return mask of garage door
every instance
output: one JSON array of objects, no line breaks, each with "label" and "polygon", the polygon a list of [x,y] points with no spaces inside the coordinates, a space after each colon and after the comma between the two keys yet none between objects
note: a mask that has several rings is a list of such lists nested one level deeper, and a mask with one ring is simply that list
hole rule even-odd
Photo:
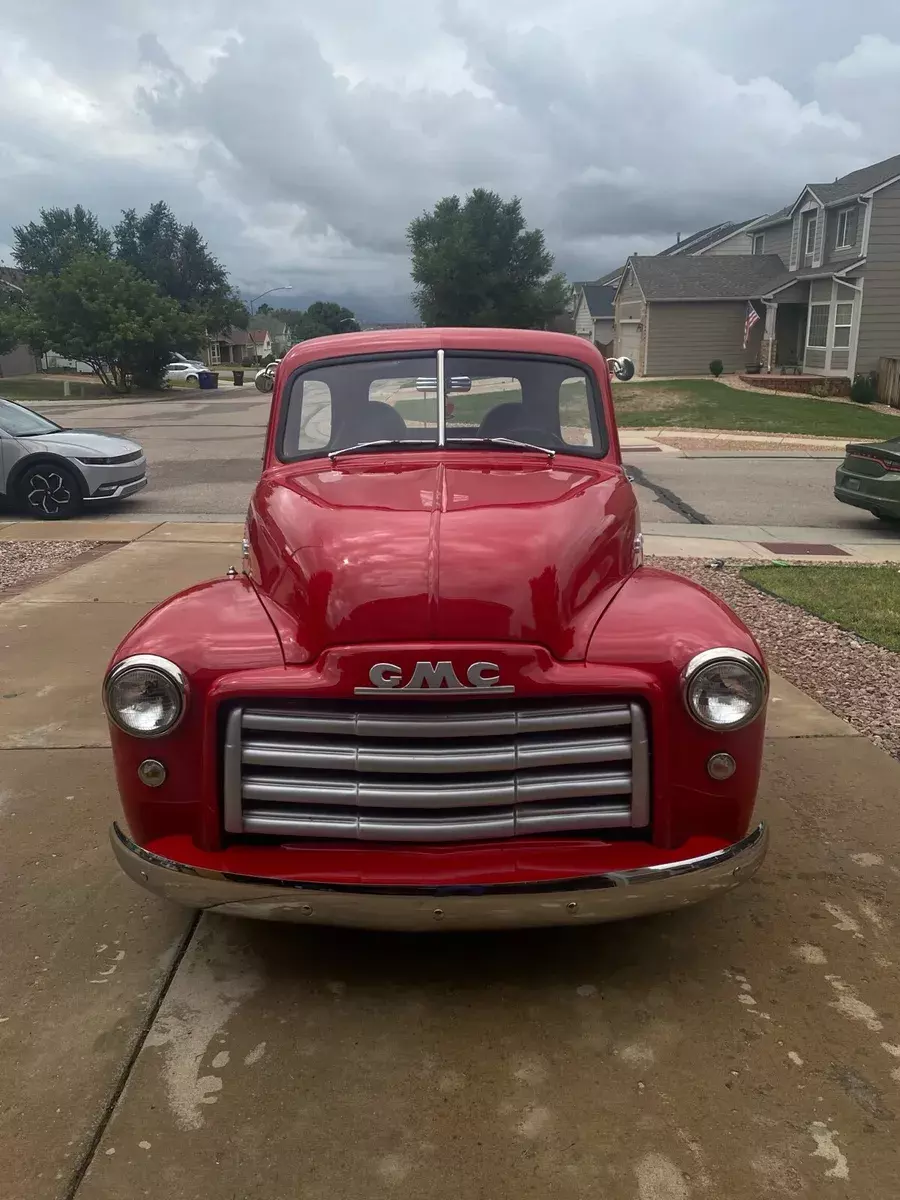
[{"label": "garage door", "polygon": [[616,327],[616,355],[627,357],[634,361],[637,373],[641,372],[640,354],[641,338],[640,326],[638,322],[625,322],[619,321]]}]

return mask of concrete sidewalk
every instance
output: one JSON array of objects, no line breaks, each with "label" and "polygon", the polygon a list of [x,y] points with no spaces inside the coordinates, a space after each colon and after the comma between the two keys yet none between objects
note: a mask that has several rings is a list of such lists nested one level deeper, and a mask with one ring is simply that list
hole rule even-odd
[{"label": "concrete sidewalk", "polygon": [[[880,527],[873,522],[872,530],[820,529],[798,526],[746,526],[660,523],[644,523],[645,552],[658,557],[705,557],[709,558],[816,561],[900,562],[900,536],[888,526]],[[154,520],[129,521],[116,517],[77,519],[63,523],[10,520],[4,525],[0,517],[0,545],[4,541],[47,540],[117,542],[178,542],[232,546],[234,565],[239,566],[243,520],[229,520],[195,514],[166,514]],[[802,554],[770,549],[777,543],[801,544],[807,548]],[[817,544],[823,547],[821,555],[815,552]]]},{"label": "concrete sidewalk", "polygon": [[754,1199],[768,1195],[833,1196],[863,1200],[894,1195],[900,1075],[899,971],[893,930],[900,919],[900,768],[855,731],[780,679],[775,679],[760,812],[774,824],[772,856],[752,884],[697,909],[623,925],[508,936],[395,937],[272,926],[184,913],[139,892],[119,874],[106,845],[106,826],[117,807],[98,688],[107,657],[120,636],[151,604],[178,587],[225,570],[234,556],[231,542],[170,541],[159,526],[102,558],[0,604],[4,689],[0,702],[0,961],[0,1152],[5,1200],[194,1200],[198,1197],[451,1200],[466,1194],[491,1200],[580,1200],[589,1195],[645,1200]]},{"label": "concrete sidewalk", "polygon": [[[622,452],[652,450],[691,457],[693,445],[704,447],[703,456],[714,453],[717,445],[728,447],[726,453],[776,454],[780,456],[843,458],[847,442],[864,439],[819,437],[810,435],[744,432],[740,430],[709,430],[663,426],[658,427],[618,429]],[[898,434],[900,434],[900,419],[898,419]]]}]

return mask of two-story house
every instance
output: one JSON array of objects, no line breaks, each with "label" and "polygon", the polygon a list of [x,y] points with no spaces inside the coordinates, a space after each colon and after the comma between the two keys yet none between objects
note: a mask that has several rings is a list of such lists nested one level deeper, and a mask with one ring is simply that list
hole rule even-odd
[{"label": "two-story house", "polygon": [[[727,371],[739,371],[756,360],[769,372],[794,364],[807,374],[849,376],[877,369],[880,356],[900,357],[900,155],[825,184],[808,184],[790,205],[771,215],[736,226],[702,248],[657,256],[634,256],[628,260],[615,297],[616,351],[634,357],[639,375],[687,375],[707,373],[710,360],[721,358]],[[744,333],[749,304],[760,317],[745,349]]]}]

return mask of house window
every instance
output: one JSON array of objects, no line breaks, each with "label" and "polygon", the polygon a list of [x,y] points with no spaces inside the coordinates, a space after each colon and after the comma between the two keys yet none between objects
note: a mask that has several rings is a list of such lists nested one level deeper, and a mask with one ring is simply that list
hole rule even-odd
[{"label": "house window", "polygon": [[834,339],[833,344],[835,348],[848,348],[850,344],[851,331],[853,314],[853,302],[842,302],[835,305]]},{"label": "house window", "polygon": [[838,219],[836,241],[835,245],[836,249],[845,249],[850,248],[855,244],[857,229],[856,213],[855,209],[847,209],[839,212]]},{"label": "house window", "polygon": [[752,251],[753,255],[761,255],[765,253],[765,233],[753,236]]},{"label": "house window", "polygon": [[814,253],[816,233],[816,213],[808,213],[806,219],[806,227],[804,247],[804,253],[806,257],[811,257]]},{"label": "house window", "polygon": [[825,348],[827,344],[828,327],[830,308],[830,304],[815,304],[810,306],[810,312],[807,345],[811,347],[818,347]]}]

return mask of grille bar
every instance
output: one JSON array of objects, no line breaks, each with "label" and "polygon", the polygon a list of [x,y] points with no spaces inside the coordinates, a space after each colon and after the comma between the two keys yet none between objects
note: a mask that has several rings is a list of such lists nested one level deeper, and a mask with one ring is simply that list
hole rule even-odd
[{"label": "grille bar", "polygon": [[631,738],[603,739],[588,737],[563,741],[542,740],[518,745],[508,742],[490,742],[484,745],[441,745],[424,749],[422,745],[402,746],[356,744],[327,739],[317,742],[306,739],[294,741],[242,741],[242,760],[244,764],[277,768],[316,769],[326,771],[351,770],[380,773],[471,773],[475,771],[513,771],[527,768],[631,759]]},{"label": "grille bar", "polygon": [[404,710],[401,716],[389,709],[359,712],[326,707],[285,711],[257,709],[243,713],[244,730],[281,731],[296,735],[304,733],[346,735],[351,737],[430,738],[510,737],[519,734],[631,725],[632,716],[631,705],[578,705],[562,703],[551,708],[458,711],[448,712],[442,707],[436,713]]},{"label": "grille bar", "polygon": [[224,745],[224,822],[227,833],[301,837],[417,842],[507,838],[529,834],[648,826],[650,818],[649,742],[646,719],[640,705],[566,700],[550,706],[546,702],[471,706],[467,701],[403,704],[381,701],[232,709],[227,718]]},{"label": "grille bar", "polygon": [[412,783],[398,779],[376,780],[343,776],[277,777],[244,776],[242,789],[244,800],[278,801],[307,804],[355,804],[362,807],[433,808],[473,807],[590,796],[629,794],[631,787],[630,772],[608,773],[587,772],[580,774],[540,774],[532,776],[502,776],[445,785],[434,781]]},{"label": "grille bar", "polygon": [[627,803],[604,809],[600,815],[593,804],[550,809],[534,806],[523,813],[512,808],[500,808],[490,812],[414,813],[354,812],[350,809],[304,808],[300,806],[250,809],[244,813],[245,831],[249,833],[287,836],[417,842],[485,840],[546,832],[622,827],[629,825],[630,809]]}]

